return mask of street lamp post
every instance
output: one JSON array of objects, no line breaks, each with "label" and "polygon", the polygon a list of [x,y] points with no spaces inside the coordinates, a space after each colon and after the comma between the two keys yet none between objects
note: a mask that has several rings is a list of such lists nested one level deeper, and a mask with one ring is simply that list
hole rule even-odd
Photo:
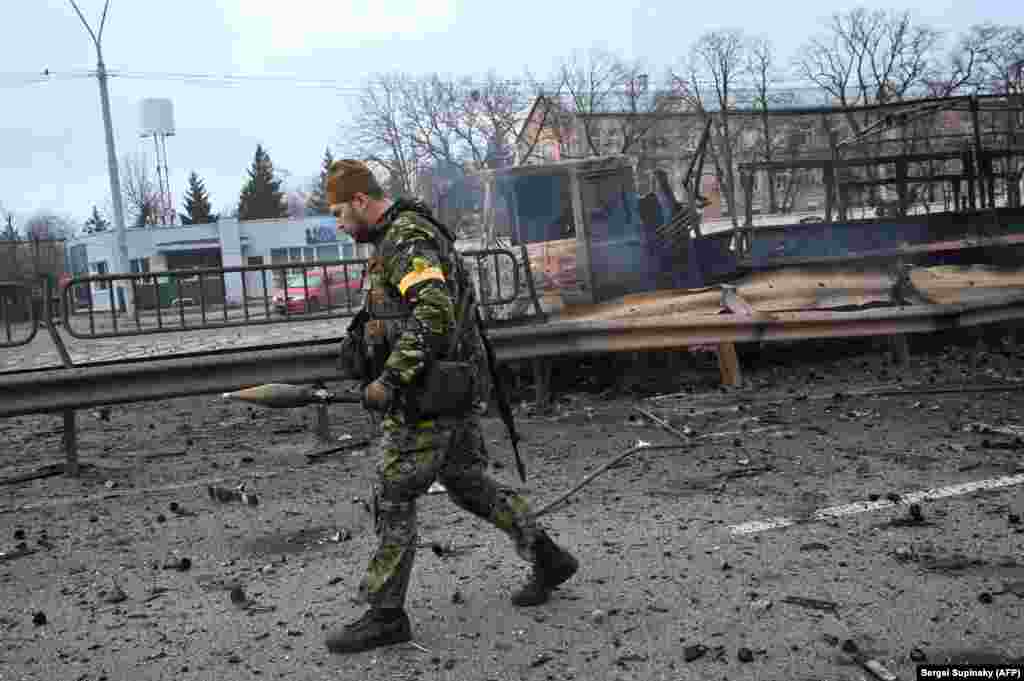
[{"label": "street lamp post", "polygon": [[[125,224],[116,152],[110,108],[106,68],[103,60],[101,42],[109,5],[109,0],[105,2],[98,32],[94,32],[84,17],[74,0],[68,0],[93,40],[97,55],[97,76],[99,84],[101,104],[105,133],[109,178],[114,210],[114,218],[117,247],[114,251],[114,273],[128,273],[128,256]],[[130,286],[119,289],[112,287],[111,292],[113,296],[118,289],[122,292],[126,309],[129,313],[134,309]]]}]

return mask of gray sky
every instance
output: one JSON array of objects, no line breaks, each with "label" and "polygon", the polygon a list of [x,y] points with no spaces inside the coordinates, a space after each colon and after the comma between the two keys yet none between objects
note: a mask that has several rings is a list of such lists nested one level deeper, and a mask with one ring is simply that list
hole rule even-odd
[{"label": "gray sky", "polygon": [[[125,73],[281,76],[337,81],[356,88],[367,75],[378,71],[439,72],[455,75],[483,75],[489,68],[514,79],[528,68],[538,77],[550,73],[557,59],[578,48],[607,47],[626,57],[645,59],[655,74],[677,63],[700,34],[715,27],[733,26],[771,38],[783,60],[832,13],[852,6],[832,0],[720,4],[667,2],[598,4],[593,2],[524,0],[514,2],[379,0],[352,3],[341,0],[173,0],[112,0],[102,44],[108,69]],[[93,205],[108,206],[109,187],[98,88],[95,78],[73,76],[95,68],[95,53],[89,37],[66,0],[3,3],[4,38],[0,50],[0,204],[23,218],[37,210],[50,210],[84,220]],[[118,154],[141,151],[153,158],[152,141],[139,139],[139,101],[150,96],[173,100],[177,135],[167,140],[171,187],[180,211],[188,172],[195,169],[205,180],[215,211],[233,207],[257,142],[265,145],[278,169],[289,171],[293,187],[316,175],[325,146],[337,142],[338,125],[346,119],[354,91],[259,81],[233,86],[150,76],[110,79],[112,113]],[[1020,3],[1013,0],[983,0],[967,3],[945,0],[915,11],[917,18],[953,32],[978,22],[1021,23]],[[81,0],[79,4],[92,24],[97,26],[104,0]],[[57,74],[46,83],[20,85],[45,69]],[[874,1],[866,6],[890,8],[890,4]]]}]

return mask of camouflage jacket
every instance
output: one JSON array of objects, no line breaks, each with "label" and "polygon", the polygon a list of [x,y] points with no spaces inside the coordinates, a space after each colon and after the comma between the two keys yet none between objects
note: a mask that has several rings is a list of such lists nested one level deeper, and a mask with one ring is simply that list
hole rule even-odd
[{"label": "camouflage jacket", "polygon": [[452,241],[428,219],[429,211],[423,204],[398,200],[386,214],[377,228],[374,256],[370,259],[368,269],[369,288],[365,304],[370,317],[365,334],[367,347],[377,366],[384,360],[380,380],[401,391],[415,390],[430,362],[440,359],[468,361],[476,367],[477,402],[481,411],[486,408],[490,387],[486,356],[474,318],[467,319],[463,326],[461,343],[454,357],[447,353],[456,328],[462,294],[467,291],[471,305],[476,300],[473,285]]}]

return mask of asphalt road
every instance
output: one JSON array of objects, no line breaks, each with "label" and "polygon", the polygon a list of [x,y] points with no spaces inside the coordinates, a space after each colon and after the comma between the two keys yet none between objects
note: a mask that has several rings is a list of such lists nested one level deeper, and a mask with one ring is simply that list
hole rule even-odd
[{"label": "asphalt road", "polygon": [[[0,678],[35,679],[640,679],[870,679],[841,646],[847,638],[904,680],[914,678],[915,657],[984,661],[1024,657],[1023,477],[1020,442],[1022,392],[990,392],[856,396],[853,392],[874,386],[1020,385],[1024,375],[1024,351],[1001,347],[916,349],[909,369],[901,370],[878,353],[830,357],[822,344],[801,344],[746,357],[747,389],[725,392],[716,388],[714,367],[658,365],[630,382],[658,384],[660,393],[689,389],[683,396],[659,398],[622,392],[562,393],[551,415],[518,408],[530,481],[521,487],[538,507],[638,440],[670,444],[678,439],[637,413],[639,405],[687,434],[681,448],[641,452],[602,476],[545,519],[557,537],[579,556],[583,568],[548,605],[519,611],[507,599],[526,571],[502,536],[434,494],[420,504],[421,542],[453,543],[455,551],[420,552],[408,600],[417,642],[348,657],[331,656],[322,646],[323,630],[360,614],[350,599],[374,542],[365,506],[373,463],[363,448],[310,463],[304,455],[319,449],[308,410],[261,411],[204,397],[138,405],[80,417],[83,476],[0,485],[0,551],[12,551],[23,540],[30,555],[0,560]],[[60,460],[61,421],[48,416],[0,421],[0,462],[5,479]],[[496,476],[516,485],[511,452],[499,421],[484,419]],[[332,437],[367,438],[370,422],[352,405],[331,406]],[[258,507],[213,502],[204,485],[218,479],[224,486],[244,482],[261,499]],[[158,567],[183,556],[192,561],[186,572]],[[250,607],[231,603],[232,586],[242,586]],[[908,499],[918,499],[922,520],[911,523]],[[791,597],[829,602],[823,611]],[[116,582],[126,598],[109,603]]]}]

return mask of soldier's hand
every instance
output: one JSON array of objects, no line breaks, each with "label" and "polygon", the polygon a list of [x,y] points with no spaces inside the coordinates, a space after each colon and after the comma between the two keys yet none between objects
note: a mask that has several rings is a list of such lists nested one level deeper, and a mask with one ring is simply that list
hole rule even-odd
[{"label": "soldier's hand", "polygon": [[367,378],[364,374],[363,366],[365,359],[364,350],[359,339],[351,335],[347,335],[341,342],[339,357],[339,370],[343,378],[351,380],[359,380]]},{"label": "soldier's hand", "polygon": [[363,405],[365,409],[384,412],[389,408],[392,402],[394,395],[393,389],[388,385],[378,379],[370,383],[365,389],[363,399]]}]

